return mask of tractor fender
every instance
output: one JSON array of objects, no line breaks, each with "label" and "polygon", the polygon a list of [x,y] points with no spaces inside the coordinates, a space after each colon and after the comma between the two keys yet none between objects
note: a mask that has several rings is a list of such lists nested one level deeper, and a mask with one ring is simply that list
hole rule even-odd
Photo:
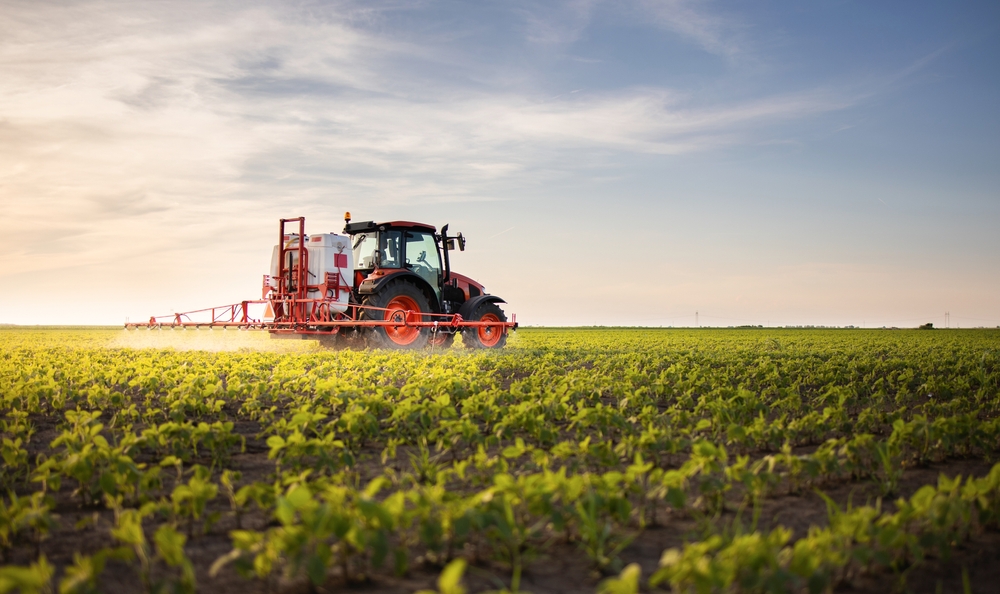
[{"label": "tractor fender", "polygon": [[362,281],[358,287],[357,291],[359,295],[369,295],[377,293],[385,286],[389,283],[398,280],[405,280],[414,284],[425,293],[429,303],[435,312],[440,310],[435,291],[427,281],[418,275],[408,270],[403,269],[398,271],[387,274],[377,277],[370,276]]},{"label": "tractor fender", "polygon": [[499,297],[494,295],[482,295],[471,298],[463,303],[458,313],[462,318],[464,320],[470,320],[472,315],[474,315],[479,306],[485,303],[506,303],[506,301]]}]

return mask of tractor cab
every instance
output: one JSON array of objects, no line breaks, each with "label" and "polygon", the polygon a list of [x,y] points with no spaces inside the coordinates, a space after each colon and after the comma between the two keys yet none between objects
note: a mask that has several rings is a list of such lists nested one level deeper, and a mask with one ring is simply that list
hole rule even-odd
[{"label": "tractor cab", "polygon": [[367,278],[377,271],[383,276],[396,271],[409,271],[424,280],[434,293],[435,298],[440,301],[444,270],[440,253],[439,240],[434,227],[403,221],[376,224],[367,222],[355,224],[364,227],[364,231],[351,234],[355,261],[356,284],[360,285]]},{"label": "tractor cab", "polygon": [[432,308],[438,313],[455,313],[468,300],[485,294],[484,287],[472,279],[451,271],[449,252],[456,250],[464,251],[466,241],[464,235],[448,236],[448,225],[443,226],[439,234],[434,226],[408,221],[377,222],[369,221],[351,223],[349,218],[345,218],[346,222],[344,232],[351,237],[355,266],[355,286],[360,300],[365,294],[370,294],[392,277],[397,279],[408,276],[417,277],[416,283],[425,289]]}]

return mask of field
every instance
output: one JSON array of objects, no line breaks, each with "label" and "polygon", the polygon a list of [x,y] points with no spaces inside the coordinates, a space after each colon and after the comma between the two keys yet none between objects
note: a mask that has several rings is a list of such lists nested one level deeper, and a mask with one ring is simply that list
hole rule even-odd
[{"label": "field", "polygon": [[321,351],[310,342],[274,341],[254,333],[0,328],[0,394],[3,410],[0,479],[0,592],[366,592],[465,591],[596,592],[994,592],[1000,580],[1000,422],[1000,330],[746,330],[521,329],[503,351]]}]

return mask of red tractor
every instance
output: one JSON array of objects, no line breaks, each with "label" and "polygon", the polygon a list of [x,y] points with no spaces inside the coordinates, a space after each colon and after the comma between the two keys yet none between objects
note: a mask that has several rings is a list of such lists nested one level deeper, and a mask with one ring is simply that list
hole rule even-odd
[{"label": "red tractor", "polygon": [[[278,244],[273,247],[270,274],[264,275],[262,299],[206,309],[151,318],[147,323],[126,323],[126,328],[149,327],[161,328],[214,327],[268,330],[273,337],[314,338],[327,345],[339,340],[349,345],[395,348],[448,347],[459,332],[468,348],[500,348],[506,344],[508,332],[517,327],[516,320],[508,321],[499,304],[505,300],[486,293],[482,284],[451,271],[450,252],[466,248],[462,234],[449,238],[447,224],[439,232],[431,225],[404,221],[351,223],[349,212],[345,216],[344,235],[332,233],[305,235],[305,218],[280,219]],[[261,316],[253,314],[263,308]]]},{"label": "red tractor", "polygon": [[359,319],[374,321],[401,321],[405,315],[412,321],[423,319],[427,321],[439,316],[423,314],[458,315],[460,321],[481,323],[473,326],[442,324],[435,326],[397,325],[380,325],[355,327],[356,332],[360,331],[371,346],[387,348],[419,348],[429,344],[433,346],[450,346],[458,332],[462,333],[463,343],[469,348],[500,348],[507,342],[506,316],[498,304],[505,302],[501,297],[487,294],[482,284],[451,270],[450,252],[457,248],[464,252],[466,238],[460,233],[455,237],[448,237],[448,225],[443,226],[440,233],[431,225],[405,221],[377,223],[371,221],[352,223],[348,212],[344,231],[351,239],[354,263],[353,301],[361,305]]}]

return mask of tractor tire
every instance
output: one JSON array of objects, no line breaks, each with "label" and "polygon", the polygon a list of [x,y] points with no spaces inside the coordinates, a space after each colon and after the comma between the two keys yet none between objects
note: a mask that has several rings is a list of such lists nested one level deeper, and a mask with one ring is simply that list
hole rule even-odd
[{"label": "tractor tire", "polygon": [[[491,349],[502,348],[506,343],[508,335],[505,331],[487,327],[466,328],[462,333],[463,343],[467,348],[476,349],[487,348]],[[500,307],[495,303],[483,303],[477,308],[470,321],[506,322],[506,316]]]},{"label": "tractor tire", "polygon": [[[419,312],[411,314],[407,321],[424,321],[421,313],[430,313],[430,308],[427,299],[421,290],[414,285],[404,280],[400,280],[388,284],[377,293],[366,297],[362,305],[383,308],[390,311],[363,309],[362,320],[381,320],[385,319],[405,322],[406,311]],[[375,348],[396,349],[418,349],[427,346],[430,334],[428,327],[398,326],[379,326],[368,328],[366,334],[368,346]]]}]

